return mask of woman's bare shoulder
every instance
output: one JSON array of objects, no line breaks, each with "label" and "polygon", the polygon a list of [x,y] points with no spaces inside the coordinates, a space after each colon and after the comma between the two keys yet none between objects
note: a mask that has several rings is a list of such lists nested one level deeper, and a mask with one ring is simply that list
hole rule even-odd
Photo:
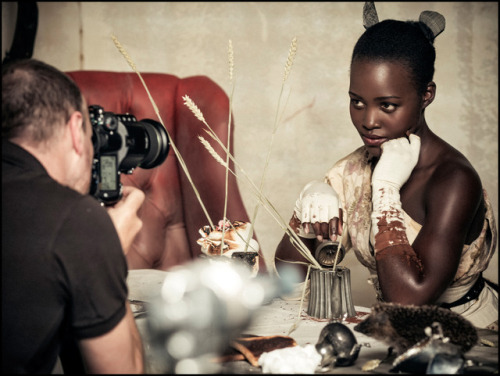
[{"label": "woman's bare shoulder", "polygon": [[436,165],[431,177],[427,183],[428,192],[431,196],[443,198],[447,197],[462,200],[466,199],[471,200],[477,203],[480,199],[482,195],[482,185],[480,177],[477,171],[466,157],[460,151],[448,144],[446,144],[436,161]]},{"label": "woman's bare shoulder", "polygon": [[483,205],[483,189],[479,174],[466,157],[455,148],[450,147],[445,149],[435,169],[427,183],[425,196],[425,206],[433,227],[439,228],[440,224],[448,228],[458,228],[465,236],[464,242],[468,244],[477,237],[481,229],[484,218],[484,211],[479,210]]},{"label": "woman's bare shoulder", "polygon": [[436,162],[436,168],[433,175],[434,180],[446,180],[450,179],[452,180],[456,179],[459,181],[462,179],[467,179],[470,183],[481,184],[479,174],[471,163],[464,154],[454,147],[443,141],[443,145],[442,152]]}]

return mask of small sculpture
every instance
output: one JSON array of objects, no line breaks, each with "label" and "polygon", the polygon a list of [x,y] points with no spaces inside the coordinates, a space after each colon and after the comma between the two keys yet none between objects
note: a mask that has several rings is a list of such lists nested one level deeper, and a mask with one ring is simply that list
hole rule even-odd
[{"label": "small sculpture", "polygon": [[352,331],[345,325],[339,322],[332,322],[325,326],[320,333],[318,341],[315,346],[317,351],[322,357],[320,366],[323,368],[336,366],[341,367],[351,366],[357,359],[361,346],[357,341]]}]

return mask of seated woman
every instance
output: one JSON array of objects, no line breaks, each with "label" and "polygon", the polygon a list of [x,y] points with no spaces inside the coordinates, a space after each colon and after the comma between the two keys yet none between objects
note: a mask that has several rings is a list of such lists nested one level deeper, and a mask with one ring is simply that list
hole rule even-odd
[{"label": "seated woman", "polygon": [[[365,145],[336,163],[326,174],[324,181],[308,184],[300,195],[290,224],[299,235],[315,235],[303,241],[311,250],[324,239],[336,240],[341,233],[344,248],[353,250],[358,260],[368,268],[379,300],[410,305],[438,304],[461,314],[477,327],[498,329],[498,293],[496,285],[481,277],[495,251],[497,232],[491,205],[477,172],[464,155],[433,133],[426,122],[425,111],[435,98],[437,86],[433,80],[435,56],[434,38],[444,30],[444,17],[436,12],[423,11],[418,22],[390,20],[379,21],[372,2],[365,5],[365,31],[355,45],[350,66],[350,116]],[[278,270],[285,260],[305,261],[285,236],[278,246],[275,257]]]}]

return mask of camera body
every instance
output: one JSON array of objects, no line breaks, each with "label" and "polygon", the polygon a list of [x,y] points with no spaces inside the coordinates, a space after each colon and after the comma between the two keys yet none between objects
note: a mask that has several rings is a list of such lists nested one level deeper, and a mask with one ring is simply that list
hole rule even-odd
[{"label": "camera body", "polygon": [[104,205],[112,205],[121,199],[123,189],[120,179],[121,173],[131,174],[135,168],[140,167],[146,169],[151,169],[163,163],[169,153],[169,141],[167,132],[160,122],[149,119],[137,120],[133,114],[115,114],[111,112],[106,112],[100,105],[90,105],[89,114],[93,132],[92,139],[94,150],[90,193]]}]

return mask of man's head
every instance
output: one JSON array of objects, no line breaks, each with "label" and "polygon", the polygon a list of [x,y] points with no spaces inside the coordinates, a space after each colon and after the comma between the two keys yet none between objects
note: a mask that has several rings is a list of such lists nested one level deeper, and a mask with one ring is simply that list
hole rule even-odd
[{"label": "man's head", "polygon": [[21,137],[30,140],[34,143],[49,141],[56,132],[57,128],[66,124],[74,110],[84,113],[82,96],[78,87],[70,78],[55,68],[40,61],[29,59],[3,65],[2,70],[2,138],[10,138]]},{"label": "man's head", "polygon": [[25,59],[2,65],[2,137],[18,144],[34,154],[42,163],[52,177],[60,182],[82,193],[88,193],[90,181],[93,152],[92,133],[85,101],[77,85],[64,73],[45,63],[32,59]]}]

